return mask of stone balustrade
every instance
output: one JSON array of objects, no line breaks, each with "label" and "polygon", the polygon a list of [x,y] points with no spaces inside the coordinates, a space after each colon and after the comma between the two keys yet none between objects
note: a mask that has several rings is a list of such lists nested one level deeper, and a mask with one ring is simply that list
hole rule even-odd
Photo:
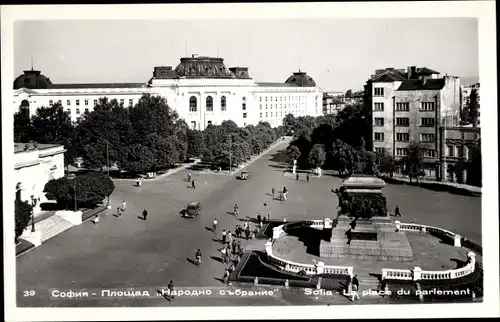
[{"label": "stone balustrade", "polygon": [[445,229],[440,228],[426,225],[410,223],[400,223],[399,221],[395,221],[398,230],[407,231],[418,231],[422,233],[426,233],[449,238],[453,240],[455,247],[461,247],[461,236]]},{"label": "stone balustrade", "polygon": [[413,274],[411,270],[407,269],[384,269],[386,268],[382,269],[382,279],[386,279],[407,280],[412,280],[413,278]]}]

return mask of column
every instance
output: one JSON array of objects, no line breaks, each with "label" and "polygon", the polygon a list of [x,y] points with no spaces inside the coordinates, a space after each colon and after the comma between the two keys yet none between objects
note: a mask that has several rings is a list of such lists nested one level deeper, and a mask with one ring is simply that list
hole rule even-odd
[{"label": "column", "polygon": [[332,228],[332,220],[329,218],[325,218],[324,221],[324,227],[325,229],[329,229]]},{"label": "column", "polygon": [[400,221],[396,220],[395,223],[396,227],[396,231],[397,233],[400,229]]},{"label": "column", "polygon": [[457,233],[454,237],[454,246],[457,247],[461,247],[461,236],[458,234]]},{"label": "column", "polygon": [[265,248],[266,252],[268,255],[272,255],[272,242],[268,241],[267,243],[266,241]]},{"label": "column", "polygon": [[413,279],[415,281],[417,281],[421,279],[421,277],[422,269],[419,267],[414,267],[412,271]]},{"label": "column", "polygon": [[316,274],[323,274],[324,272],[324,262],[319,261],[315,266],[316,270]]}]

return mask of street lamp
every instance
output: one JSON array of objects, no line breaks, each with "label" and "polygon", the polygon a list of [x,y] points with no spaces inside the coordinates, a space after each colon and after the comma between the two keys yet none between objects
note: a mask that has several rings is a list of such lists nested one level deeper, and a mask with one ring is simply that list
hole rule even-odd
[{"label": "street lamp", "polygon": [[31,203],[32,209],[31,207],[32,223],[32,232],[35,232],[35,228],[34,215],[34,207],[36,206],[37,202],[37,200],[34,195],[31,195]]},{"label": "street lamp", "polygon": [[74,206],[74,210],[75,212],[77,211],[77,207],[76,190],[76,176],[75,176],[71,179],[73,179],[73,192]]}]

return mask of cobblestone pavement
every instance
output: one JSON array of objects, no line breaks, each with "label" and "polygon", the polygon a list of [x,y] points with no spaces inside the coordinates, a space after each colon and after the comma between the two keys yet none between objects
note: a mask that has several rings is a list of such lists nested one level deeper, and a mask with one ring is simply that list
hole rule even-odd
[{"label": "cobblestone pavement", "polygon": [[[218,305],[284,305],[348,303],[347,299],[340,297],[334,299],[323,296],[313,297],[304,295],[304,290],[284,291],[283,296],[271,297],[178,298],[170,302],[161,297],[153,299],[135,299],[57,300],[49,298],[50,289],[98,289],[166,286],[171,279],[176,286],[218,287],[226,265],[212,258],[218,257],[221,244],[212,241],[212,232],[208,230],[214,218],[218,219],[220,229],[234,229],[235,225],[248,217],[255,217],[259,211],[274,218],[301,219],[315,219],[332,218],[336,215],[337,197],[331,193],[332,186],[339,187],[341,180],[335,177],[325,176],[308,181],[283,176],[283,169],[271,160],[276,151],[287,147],[285,141],[246,168],[252,175],[249,180],[241,181],[231,176],[199,174],[192,170],[197,189],[192,189],[184,179],[186,172],[182,171],[158,180],[144,183],[142,187],[135,187],[133,182],[117,181],[115,191],[111,197],[112,207],[97,226],[88,221],[48,241],[43,245],[17,258],[18,306],[163,306]],[[460,233],[470,239],[480,242],[481,233],[480,216],[480,198],[459,196],[426,190],[410,186],[388,185],[384,188],[390,210],[398,204],[403,214],[402,220],[434,225]],[[202,205],[201,216],[192,219],[181,218],[180,211],[191,201],[200,201]],[[285,201],[273,200],[271,189],[281,190],[284,185],[289,191],[289,199]],[[203,262],[199,268],[190,262],[199,247],[203,253]],[[127,200],[127,210],[121,218],[115,217],[117,207],[123,200]],[[150,212],[146,222],[138,218],[145,207]],[[24,290],[35,290],[36,295],[32,297],[21,297]],[[238,219],[231,213],[236,202],[241,212]]]}]

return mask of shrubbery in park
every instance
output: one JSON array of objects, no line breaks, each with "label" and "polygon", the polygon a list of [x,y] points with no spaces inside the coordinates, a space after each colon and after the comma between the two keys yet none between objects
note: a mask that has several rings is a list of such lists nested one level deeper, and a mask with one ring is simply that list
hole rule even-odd
[{"label": "shrubbery in park", "polygon": [[26,202],[19,200],[15,200],[15,238],[17,242],[17,240],[29,223],[29,222],[31,218],[32,206],[30,205]]},{"label": "shrubbery in park", "polygon": [[76,176],[74,179],[62,178],[51,180],[44,186],[44,191],[48,200],[56,200],[58,204],[68,209],[74,210],[75,202],[75,190],[76,192],[76,202],[77,206],[92,207],[102,202],[105,198],[110,196],[114,190],[115,186],[111,179],[102,173],[98,172],[94,172],[79,176]]}]

